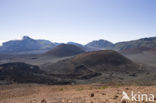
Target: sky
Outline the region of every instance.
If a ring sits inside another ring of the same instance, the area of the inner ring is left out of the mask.
[[[47,39],[53,42],[69,42],[71,41],[80,43],[85,44],[93,40],[104,39],[110,41],[114,43],[122,41],[125,41],[137,39],[145,37],[151,37],[156,36],[156,0],[0,0],[0,43],[10,40],[19,39],[26,35],[31,37],[35,39]]]

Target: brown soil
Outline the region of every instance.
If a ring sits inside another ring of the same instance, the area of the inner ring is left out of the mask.
[[[94,84],[90,85],[77,85],[73,86],[69,85],[63,86],[56,86],[36,85],[19,85],[1,86],[0,89],[1,89],[0,94],[0,103],[125,103],[121,101],[122,95],[122,91],[124,91],[128,93],[130,96],[130,92],[133,91],[136,93],[138,92],[152,94],[156,95],[156,86],[107,86]],[[126,103],[137,103],[135,102],[133,102],[127,101]],[[138,103],[147,103],[143,102],[137,102]],[[156,103],[156,100],[155,102],[151,102],[151,103],[152,103]]]

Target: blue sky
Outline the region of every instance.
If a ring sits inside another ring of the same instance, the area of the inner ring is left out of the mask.
[[[144,37],[149,37],[156,36],[156,0],[0,0],[0,43],[13,39],[20,39],[22,36],[27,35],[33,38],[38,39],[47,39],[53,42],[66,42],[71,41],[85,44],[86,43],[98,39],[105,39],[115,43],[119,41],[124,41],[136,39]]]

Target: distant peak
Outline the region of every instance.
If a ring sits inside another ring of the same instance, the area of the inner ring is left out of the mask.
[[[99,39],[99,41],[106,41],[103,39]]]
[[[23,36],[23,40],[24,40],[33,39],[28,36]]]
[[[107,41],[103,39],[98,39],[100,40],[96,40],[99,41]]]

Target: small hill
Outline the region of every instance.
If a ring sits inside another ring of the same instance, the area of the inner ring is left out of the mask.
[[[133,62],[128,59],[117,52],[110,50],[104,50],[100,51],[97,51],[85,53],[79,55],[74,57],[72,60],[73,63],[82,64],[82,63],[89,66],[103,65],[103,64],[107,65],[116,66],[122,65],[133,64]]]
[[[71,56],[76,55],[82,53],[86,52],[85,51],[79,47],[78,47],[74,45],[66,44],[63,44],[59,45],[46,53],[44,54],[46,55],[50,55],[60,57]]]

